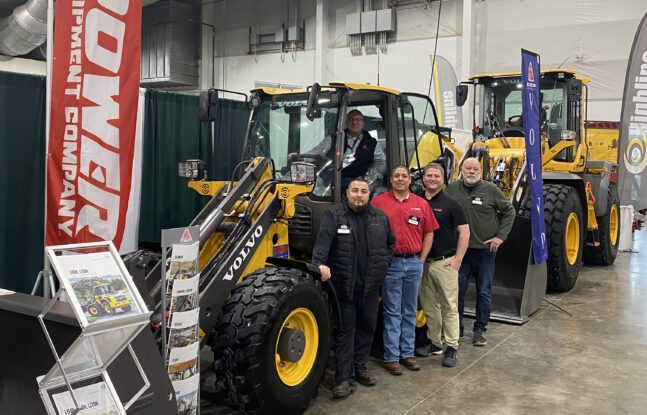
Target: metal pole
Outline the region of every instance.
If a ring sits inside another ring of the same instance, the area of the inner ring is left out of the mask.
[[[44,225],[44,235],[43,246],[46,247],[47,223],[47,174],[49,151],[50,117],[51,107],[52,72],[53,60],[54,38],[54,0],[48,0],[47,15],[47,46],[46,69],[46,118],[45,141],[45,163],[44,208],[44,213],[43,217]],[[50,278],[43,278],[43,297],[50,298],[50,286]],[[47,264],[47,254],[44,248],[43,265]]]
[[[166,261],[168,252],[168,248],[163,247],[162,252],[162,263],[161,292],[161,323],[162,345],[162,354],[166,365],[168,366],[167,345],[166,326],[166,292],[167,288],[166,271]]]

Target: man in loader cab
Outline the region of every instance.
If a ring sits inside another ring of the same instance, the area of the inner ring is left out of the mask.
[[[355,390],[355,381],[368,387],[376,384],[376,377],[368,374],[366,366],[377,320],[379,301],[379,292],[392,259],[396,241],[390,227],[388,218],[384,212],[368,203],[370,193],[368,184],[363,178],[357,178],[350,182],[346,193],[347,199],[330,207],[324,215],[313,251],[312,261],[320,270],[323,281],[330,281],[333,285],[339,301],[341,318],[340,326],[336,327],[334,336],[335,348],[335,375],[336,385],[333,389],[333,398],[341,398],[347,396]]]
[[[364,120],[363,115],[359,110],[355,109],[349,112],[347,116],[347,126],[345,133],[344,153],[342,165],[341,191],[344,192],[352,180],[357,177],[364,177],[370,168],[380,175],[386,174],[386,158],[376,139],[369,134],[364,128]],[[303,154],[304,156],[311,155],[333,158],[332,137],[327,135],[319,144],[312,149]]]
[[[464,208],[467,214],[470,232],[468,247],[459,270],[459,293],[458,304],[460,323],[460,337],[462,337],[464,327],[463,322],[464,299],[469,283],[470,275],[474,276],[476,288],[476,318],[473,329],[473,346],[486,346],[486,340],[484,336],[489,319],[491,308],[491,290],[495,267],[495,259],[497,250],[506,238],[512,227],[515,215],[513,206],[496,184],[481,180],[481,169],[480,162],[475,158],[471,157],[464,160],[461,168],[462,180],[458,180],[451,183],[446,187],[446,192],[457,200]]]

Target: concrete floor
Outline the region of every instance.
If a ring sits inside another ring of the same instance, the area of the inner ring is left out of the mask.
[[[355,393],[343,400],[331,400],[332,372],[328,372],[319,390],[319,395],[308,410],[307,415],[330,414],[551,414],[647,414],[647,254],[647,231],[635,232],[634,249],[641,253],[619,253],[614,265],[607,267],[584,267],[573,290],[567,293],[546,295],[546,299],[564,310],[552,306],[545,302],[526,324],[519,326],[490,322],[486,347],[473,347],[468,331],[458,353],[458,365],[454,368],[441,367],[442,355],[419,359],[422,369],[418,372],[407,371],[401,376],[391,376],[383,368],[379,360],[371,359],[368,367],[378,378],[378,385],[369,388],[359,385]],[[204,391],[200,414],[238,413],[220,403],[210,403],[208,399],[219,398]],[[468,319],[466,328],[472,325]]]

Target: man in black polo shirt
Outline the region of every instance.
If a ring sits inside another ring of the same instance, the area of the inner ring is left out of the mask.
[[[423,178],[425,190],[419,195],[427,200],[439,225],[439,229],[436,231],[432,247],[424,265],[424,271],[419,294],[419,301],[426,315],[427,327],[427,336],[432,341],[425,346],[416,349],[416,354],[422,357],[442,353],[442,345],[441,336],[444,335],[446,347],[442,366],[452,367],[456,365],[456,355],[458,346],[459,330],[458,297],[458,270],[468,246],[470,232],[466,215],[461,204],[442,190],[444,183],[444,169],[440,164],[430,163],[425,167]]]

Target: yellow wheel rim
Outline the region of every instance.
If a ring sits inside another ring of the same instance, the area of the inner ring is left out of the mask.
[[[609,216],[609,235],[611,244],[614,245],[616,244],[618,236],[618,227],[619,223],[618,210],[616,205],[612,203],[611,210]]]
[[[565,245],[567,261],[572,265],[576,262],[578,256],[580,245],[580,227],[579,220],[577,214],[573,212],[568,217],[566,226]]]
[[[290,313],[283,323],[276,342],[275,349],[275,355],[276,369],[280,379],[286,386],[296,386],[306,379],[315,363],[318,348],[319,336],[317,322],[311,311],[305,308],[298,308]],[[305,346],[303,354],[297,362],[282,361],[278,351],[279,341],[283,332],[286,328],[298,329],[304,334],[305,342]]]

